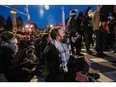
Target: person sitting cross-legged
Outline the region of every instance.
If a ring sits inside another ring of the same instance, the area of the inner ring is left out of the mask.
[[[66,44],[62,43],[63,38],[65,34],[64,30],[60,27],[53,27],[50,32],[51,40],[47,45],[47,46],[44,51],[43,53],[44,61],[44,71],[45,81],[48,82],[68,82],[66,81],[72,82],[72,81],[74,82],[79,80],[80,79],[80,81],[88,81],[88,77],[87,79],[86,75],[87,74],[89,70],[89,66],[90,62],[87,58],[84,58],[84,56],[80,56],[78,57],[70,55],[69,50],[70,49],[68,49]],[[77,75],[81,75],[77,80],[77,77],[76,79]],[[81,80],[80,78],[82,77],[85,80]]]

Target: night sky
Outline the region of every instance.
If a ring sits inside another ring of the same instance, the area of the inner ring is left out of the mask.
[[[39,28],[43,28],[45,26],[49,24],[53,24],[54,25],[62,22],[61,9],[61,7],[64,7],[65,15],[65,19],[69,17],[69,14],[72,9],[77,9],[82,12],[86,10],[88,6],[92,6],[92,10],[96,10],[96,5],[49,5],[49,8],[46,7],[46,10],[44,5],[28,5],[29,12],[31,19],[30,17],[30,22],[35,23],[36,23]],[[2,15],[6,20],[8,16],[9,16],[13,17],[12,16],[10,12],[11,9],[9,8],[7,8],[2,5],[0,5],[0,15]],[[26,13],[26,5],[15,5],[15,9],[16,9],[22,12]],[[22,17],[24,25],[26,23],[27,19],[27,17],[23,14],[17,13],[16,15],[17,17],[20,16]]]

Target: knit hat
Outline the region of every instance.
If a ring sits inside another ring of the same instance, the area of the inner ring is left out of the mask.
[[[76,9],[74,9],[70,11],[70,16],[76,16],[78,12],[78,10]]]
[[[12,37],[13,39],[14,35],[13,33],[9,31],[6,31],[2,33],[1,36],[1,40],[5,42],[8,42]]]

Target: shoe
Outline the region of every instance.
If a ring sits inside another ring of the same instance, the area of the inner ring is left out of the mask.
[[[75,53],[75,55],[81,56],[85,56],[83,54],[79,53]]]
[[[106,53],[100,52],[95,55],[98,57],[100,57],[109,56],[105,54]]]
[[[101,55],[105,56],[109,56],[107,54],[103,53],[101,53]]]
[[[100,75],[96,73],[88,73],[88,77],[89,76],[95,79],[96,80],[100,78]]]
[[[116,49],[114,52],[115,55],[116,51]]]
[[[87,82],[96,82],[96,81],[93,77],[89,76],[88,77],[89,81]]]
[[[86,52],[89,54],[92,54],[92,51],[90,50]]]
[[[103,58],[101,57],[105,57],[100,53],[97,53],[95,56]]]

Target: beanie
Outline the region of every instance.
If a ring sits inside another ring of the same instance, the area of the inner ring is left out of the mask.
[[[13,33],[9,31],[6,31],[2,33],[1,36],[1,40],[5,42],[8,42],[12,37],[13,39],[14,35]]]
[[[70,16],[76,16],[78,12],[78,10],[76,9],[74,9],[70,11]]]

